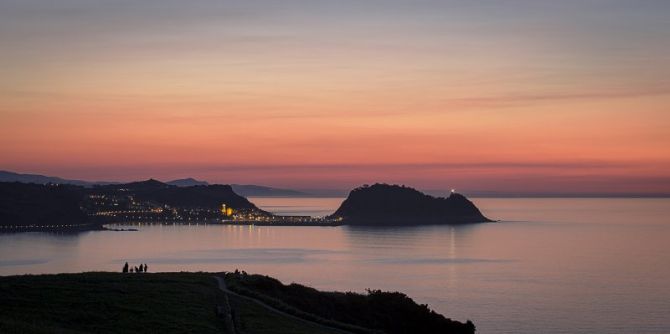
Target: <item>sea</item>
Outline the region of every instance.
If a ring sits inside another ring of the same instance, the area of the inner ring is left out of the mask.
[[[115,226],[138,231],[93,231],[77,233],[45,233],[37,232],[0,234],[0,275],[32,274],[93,271],[120,271],[126,261],[133,265],[147,263],[149,271],[230,271],[236,269],[273,276],[287,283],[295,282],[324,290],[364,292],[368,289],[399,291],[449,318],[461,321],[473,320],[479,333],[670,333],[670,199],[603,198],[471,198],[486,216],[499,222],[457,226],[387,227],[381,228],[343,226],[333,227],[186,225],[141,225]],[[343,198],[249,198],[260,207],[277,214],[323,216],[335,211]]]

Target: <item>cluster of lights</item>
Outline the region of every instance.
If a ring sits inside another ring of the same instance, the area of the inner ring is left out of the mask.
[[[174,224],[178,222],[228,223],[237,224],[249,224],[260,223],[271,224],[275,223],[280,224],[292,223],[301,224],[307,224],[311,223],[324,224],[342,220],[342,218],[328,219],[321,217],[297,216],[279,216],[269,215],[263,212],[255,210],[236,210],[223,202],[218,210],[208,209],[181,209],[165,205],[164,207],[149,207],[149,205],[139,205],[132,196],[128,196],[129,201],[138,210],[103,210],[91,212],[92,216],[101,216],[112,217],[130,222],[135,221],[144,221],[149,220],[161,224],[166,221],[170,221]],[[97,199],[110,200],[117,203],[117,198],[112,198],[102,195],[90,195],[90,199]],[[168,216],[162,215],[167,213]]]
[[[145,211],[139,210],[115,211],[99,211],[94,213],[93,215],[100,216],[114,216],[132,214],[145,214],[162,213],[164,210],[161,208],[156,208],[158,209],[144,210]]]
[[[301,224],[312,223],[325,224],[336,221],[340,221],[343,219],[339,217],[333,220],[322,217],[296,216],[282,216],[262,215],[251,213],[247,214],[236,214],[230,222],[237,224],[242,224],[258,222],[267,223],[275,223],[279,224],[292,223],[303,223]],[[221,221],[226,223],[226,220]]]
[[[16,229],[37,228],[41,228],[72,227],[76,227],[87,226],[90,224],[67,224],[45,225],[38,225],[32,224],[30,225],[4,225],[0,226],[0,228],[9,229]]]

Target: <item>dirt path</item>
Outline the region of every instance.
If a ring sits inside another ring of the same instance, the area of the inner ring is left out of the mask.
[[[297,320],[310,325],[316,326],[322,329],[333,331],[340,333],[349,334],[353,333],[344,330],[333,327],[327,326],[322,324],[298,317],[282,311],[271,306],[259,300],[246,296],[237,293],[233,291],[228,289],[223,278],[216,276],[215,277],[218,282],[219,288],[224,292],[235,296],[255,303],[261,306],[270,311],[280,315],[286,317]]]

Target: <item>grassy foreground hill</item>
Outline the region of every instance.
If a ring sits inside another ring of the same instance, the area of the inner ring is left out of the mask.
[[[79,274],[33,275],[0,277],[0,333],[68,333],[230,333],[223,318],[219,314],[218,308],[228,300],[236,315],[239,330],[233,332],[240,334],[333,334],[342,332],[325,330],[316,326],[270,312],[257,304],[233,295],[226,295],[218,286],[213,273],[155,273],[131,274],[92,272]]]
[[[128,274],[106,273],[85,273],[81,274],[33,275],[0,277],[0,333],[94,333],[163,332],[223,333],[223,325],[214,311],[217,304],[223,297],[210,275],[182,273],[176,274]]]
[[[445,333],[470,334],[475,332],[475,325],[470,321],[463,323],[447,318],[437,313],[424,304],[418,304],[405,294],[398,292],[386,292],[378,290],[368,290],[366,294],[347,292],[325,292],[294,283],[285,285],[272,277],[235,272],[226,274],[225,279],[230,289],[243,295],[250,296],[285,312],[353,333],[364,334],[402,334],[406,333],[419,334]]]
[[[353,332],[313,320],[322,319],[324,315],[303,311],[297,316],[283,309],[281,305],[268,303],[273,298],[256,289],[256,298],[222,289],[212,273],[157,273],[131,274],[93,272],[79,274],[33,275],[0,277],[0,333],[223,333],[246,334],[328,334]],[[401,303],[406,305],[390,304],[375,311],[381,316],[395,308],[399,311],[413,310],[422,315],[425,307],[417,305],[405,296]],[[326,293],[311,289],[303,298],[315,299],[304,303],[328,300],[336,293]],[[344,315],[350,319],[364,319],[354,313],[361,309],[334,309],[337,318]],[[404,318],[406,328],[413,328],[412,333],[421,333],[426,324],[412,323],[416,318]],[[230,275],[218,274],[227,277],[225,281],[235,284],[245,284],[248,291],[255,289],[256,284],[246,284]],[[446,327],[435,327],[431,333],[466,333],[470,332],[446,330]],[[262,281],[275,280],[265,276],[253,275]],[[362,327],[355,323],[342,323],[355,329]],[[367,298],[363,295],[347,293],[355,298]],[[398,331],[383,331],[376,328],[375,333],[390,333]],[[296,296],[286,302],[295,303]],[[344,305],[328,305],[336,308]]]

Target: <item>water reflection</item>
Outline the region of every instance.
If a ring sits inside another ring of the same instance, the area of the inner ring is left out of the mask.
[[[468,225],[437,225],[415,226],[393,226],[387,227],[365,226],[345,226],[343,227],[347,237],[350,242],[350,246],[354,247],[362,245],[370,244],[370,239],[380,240],[385,244],[401,245],[410,247],[426,245],[426,243],[443,243],[447,237],[447,244],[453,237],[454,243],[466,243],[470,240],[472,235],[481,224],[472,224]],[[448,230],[450,233],[443,233]]]
[[[525,221],[455,226],[432,226],[377,228],[369,227],[274,227],[179,225],[141,225],[136,232],[95,231],[76,234],[31,233],[0,234],[0,275],[101,270],[118,271],[126,260],[132,264],[147,263],[151,271],[218,271],[239,269],[272,275],[286,282],[299,282],[322,289],[362,291],[366,288],[403,291],[418,301],[459,320],[474,319],[480,333],[526,333],[547,332],[592,333],[628,332],[670,333],[670,292],[667,288],[670,270],[665,264],[670,256],[669,200],[553,200],[493,199],[477,201],[488,214],[496,218],[511,221]],[[542,209],[528,209],[534,205]]]

